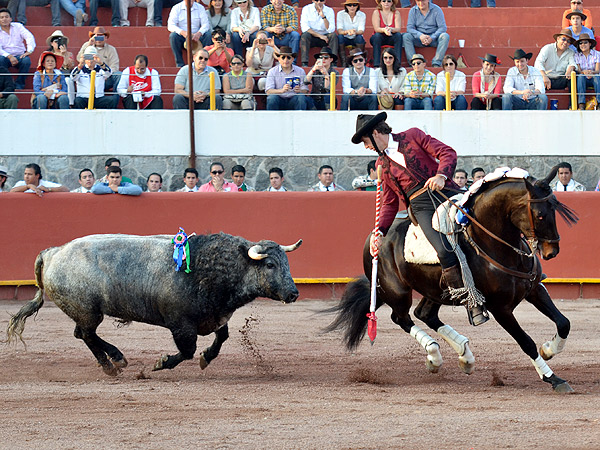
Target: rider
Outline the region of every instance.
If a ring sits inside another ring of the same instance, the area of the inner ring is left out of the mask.
[[[384,111],[376,115],[359,114],[357,118],[356,132],[352,138],[354,144],[363,143],[365,147],[378,153],[377,165],[383,167],[382,201],[379,228],[372,233],[370,240],[371,255],[376,254],[381,244],[382,238],[388,231],[399,209],[399,200],[409,207],[428,240],[437,252],[442,268],[441,286],[455,289],[464,287],[458,260],[444,234],[438,232],[432,228],[432,219],[436,206],[445,200],[436,191],[440,191],[449,198],[453,194],[449,188],[458,193],[458,187],[451,179],[455,169],[457,158],[456,152],[452,148],[417,128],[411,128],[402,133],[392,134],[392,128],[385,122],[387,115]],[[468,310],[470,321],[475,326],[485,323],[489,319],[484,305],[476,305]]]

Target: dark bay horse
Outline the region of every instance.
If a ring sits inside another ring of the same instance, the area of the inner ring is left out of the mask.
[[[578,221],[574,212],[555,198],[549,184],[558,171],[556,167],[542,180],[515,178],[503,178],[484,184],[478,192],[470,197],[465,206],[471,211],[470,215],[482,226],[470,223],[459,236],[459,242],[469,264],[475,285],[485,297],[487,308],[497,321],[517,342],[523,351],[528,355],[542,380],[551,384],[556,392],[573,392],[568,383],[555,375],[545,362],[562,350],[570,330],[570,321],[556,308],[542,282],[542,270],[537,251],[546,260],[556,257],[559,252],[559,236],[556,226],[556,211],[570,226]],[[459,364],[464,373],[472,373],[475,359],[468,346],[468,339],[440,320],[438,313],[442,304],[453,304],[450,300],[444,298],[439,283],[442,268],[437,264],[414,264],[405,261],[403,247],[410,220],[396,220],[383,241],[379,254],[377,300],[377,308],[385,303],[392,308],[391,319],[420,343],[427,353],[427,367],[430,372],[437,372],[443,363],[438,343],[414,323],[409,314],[413,289],[424,296],[414,311],[415,316],[441,335],[459,355]],[[363,338],[367,327],[370,301],[370,281],[372,260],[367,239],[363,254],[364,271],[366,275],[349,284],[339,304],[328,311],[338,313],[326,331],[344,330],[344,342],[349,350],[355,349]],[[553,339],[543,344],[539,352],[534,342],[521,327],[512,312],[524,298],[556,324],[557,332]]]

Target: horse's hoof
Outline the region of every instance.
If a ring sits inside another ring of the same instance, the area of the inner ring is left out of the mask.
[[[427,370],[431,373],[438,373],[441,367],[441,365],[436,365],[431,361],[428,359],[426,360],[426,364]]]
[[[164,355],[160,357],[155,364],[152,370],[155,371],[161,370],[164,368],[163,365],[168,359],[168,355]]]
[[[121,372],[121,369],[115,367],[110,361],[105,364],[102,365],[102,370],[103,368],[104,373],[110,376],[115,377]]]
[[[474,363],[459,358],[459,367],[463,373],[470,375],[474,372]]]
[[[128,366],[128,362],[124,356],[119,360],[111,360],[115,367],[122,369]]]
[[[199,361],[199,365],[202,370],[204,370],[209,364],[209,363],[205,358],[204,352],[200,354]]]
[[[573,393],[574,391],[572,387],[570,386],[568,382],[564,381],[563,383],[558,384],[555,386],[553,386],[554,392],[561,394],[566,394]]]
[[[547,342],[540,346],[539,353],[542,358],[547,361],[548,360],[549,360],[555,355],[545,351],[545,349],[550,346],[548,345],[551,343]]]

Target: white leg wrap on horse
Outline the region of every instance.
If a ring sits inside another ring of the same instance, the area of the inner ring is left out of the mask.
[[[557,333],[551,341],[546,342],[542,345],[545,354],[549,356],[553,356],[563,351],[564,347],[566,343],[566,339],[561,338]]]
[[[469,348],[465,345],[469,342],[468,338],[462,335],[455,331],[452,327],[448,325],[443,326],[438,328],[437,333],[441,335],[448,344],[456,351],[459,356],[463,356],[467,348]]]
[[[410,335],[425,349],[428,354],[428,359],[433,365],[438,367],[442,365],[443,362],[441,354],[439,351],[439,344],[430,336],[424,331],[417,326],[413,325],[410,331]]]
[[[543,379],[544,376],[549,377],[553,375],[553,372],[546,363],[541,356],[537,355],[539,356],[534,360],[532,360],[532,362],[541,379]]]

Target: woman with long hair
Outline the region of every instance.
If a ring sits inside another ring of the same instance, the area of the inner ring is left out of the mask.
[[[451,108],[455,110],[468,110],[468,104],[464,94],[466,90],[466,77],[463,72],[456,70],[457,64],[457,59],[452,55],[445,55],[442,61],[443,70],[437,74],[436,95],[434,102],[434,110],[444,110],[446,103],[446,73],[450,74],[450,88]]]
[[[213,31],[217,28],[222,29],[226,35],[225,44],[231,44],[231,36],[230,32],[231,24],[231,20],[230,7],[233,0],[202,0],[203,3],[209,7],[207,9],[208,13],[208,17],[211,24],[211,28]]]
[[[379,69],[377,69],[378,81],[378,97],[379,105],[384,109],[394,109],[394,107],[404,104],[404,100],[403,85],[407,72],[400,64],[391,48],[385,48],[382,53],[381,62]]]
[[[472,84],[473,99],[471,105],[471,110],[502,110],[502,78],[500,74],[495,72],[495,68],[498,63],[497,57],[491,54],[487,54],[482,58],[482,69],[473,75]]]
[[[255,7],[252,0],[234,0],[238,7],[231,11],[231,36],[233,44],[234,53],[240,55],[244,55],[246,48],[252,45],[253,40],[256,38],[256,34],[261,27],[260,16],[259,9]]]
[[[403,43],[401,28],[401,18],[400,13],[396,8],[398,0],[376,0],[377,7],[372,14],[372,25],[374,29],[374,34],[370,37],[370,42],[373,47],[373,61],[374,67],[379,67],[381,55],[381,47],[385,45],[394,47],[396,59],[401,63],[402,42]]]
[[[338,51],[341,59],[341,66],[347,67],[347,50],[357,47],[364,51],[365,41],[363,35],[366,25],[366,16],[364,12],[360,11],[360,2],[357,0],[345,0],[342,4],[344,8],[337,13],[337,29],[339,49]]]
[[[577,65],[577,75],[578,109],[581,110],[585,109],[585,94],[588,87],[593,87],[596,95],[597,104],[595,108],[600,109],[600,52],[594,50],[596,43],[593,37],[583,32],[576,43],[578,51],[574,57],[575,62]]]

